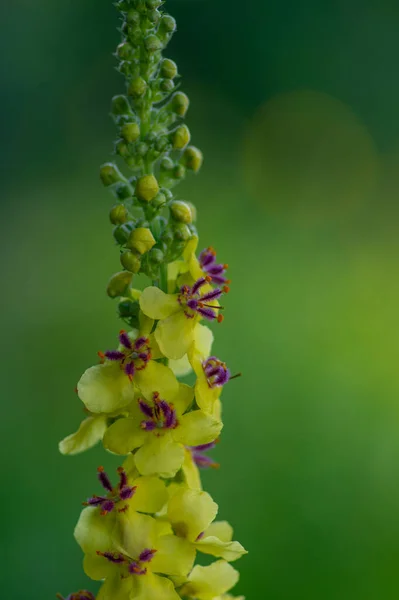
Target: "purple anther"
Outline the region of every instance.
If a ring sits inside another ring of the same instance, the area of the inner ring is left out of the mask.
[[[178,302],[182,307],[187,318],[193,318],[196,313],[208,320],[212,321],[216,319],[221,322],[222,316],[218,316],[218,312],[222,307],[213,305],[208,303],[215,301],[224,293],[228,292],[228,287],[212,289],[202,295],[201,296],[200,288],[211,281],[209,277],[206,278],[202,277],[196,281],[192,287],[186,286],[181,287],[178,297]]]
[[[156,423],[153,421],[142,421],[141,424],[141,428],[145,430],[146,431],[153,431],[156,427]]]
[[[137,489],[137,486],[132,487],[126,486],[120,490],[119,496],[121,500],[127,500],[133,497]]]
[[[145,337],[141,337],[137,339],[134,345],[134,346],[136,350],[140,350],[144,345],[148,344],[149,339]]]
[[[191,289],[191,293],[194,294],[196,294],[202,286],[206,284],[207,283],[207,279],[203,277],[201,278],[199,278],[193,285]]]
[[[113,500],[109,499],[106,499],[102,504],[101,509],[102,507],[102,512],[103,514],[107,514],[113,511],[115,504]]]
[[[112,350],[110,351],[106,351],[104,354],[104,355],[108,360],[115,361],[119,361],[123,359],[124,357],[124,353],[117,350]]]
[[[147,404],[144,400],[140,399],[139,398],[138,404],[139,402],[139,407],[142,413],[146,416],[150,418],[153,418],[154,414],[153,412],[153,408]]]
[[[202,269],[211,280],[213,284],[220,285],[228,284],[229,280],[225,276],[225,272],[229,266],[226,264],[220,264],[216,263],[216,253],[213,248],[207,248],[200,253],[199,258],[200,265]]]
[[[145,575],[147,571],[147,569],[146,568],[142,568],[139,563],[138,563],[134,561],[129,564],[128,569],[130,574],[139,575]]]
[[[200,468],[218,468],[220,464],[216,463],[212,458],[203,453],[214,448],[216,444],[216,441],[210,443],[196,446],[187,447],[190,452],[191,452],[192,458],[196,465]]]
[[[217,317],[215,310],[211,308],[204,308],[202,307],[197,309],[197,312],[206,319],[211,321],[216,319]]]
[[[93,497],[89,498],[88,499],[84,504],[84,505],[91,506],[99,506],[103,504],[107,499],[103,497],[97,496],[91,496]]]
[[[123,467],[119,467],[117,470],[120,479],[119,484],[119,488],[120,490],[127,486],[128,481],[127,478],[126,472]]]
[[[140,554],[139,559],[139,561],[142,562],[150,562],[153,558],[155,554],[157,551],[154,549],[146,549]]]
[[[106,553],[97,553],[107,559],[108,561],[113,563],[116,564],[121,564],[125,562],[127,562],[126,561],[125,557],[121,554],[115,554],[108,552],[104,552]]]
[[[197,537],[195,541],[199,541],[204,537],[205,533],[206,532],[201,532]]]
[[[126,374],[129,378],[132,378],[134,376],[135,370],[135,366],[133,361],[131,362],[127,362],[125,365],[124,370]]]
[[[223,293],[223,291],[221,289],[217,288],[207,293],[201,297],[201,302],[208,301],[217,300]]]
[[[121,345],[123,345],[126,349],[131,350],[132,348],[132,344],[130,339],[126,331],[121,331],[119,335],[119,340]]]
[[[98,478],[103,488],[112,493],[113,489],[111,482],[109,478],[105,472],[103,467],[99,467],[98,470]]]
[[[227,368],[226,364],[216,357],[211,355],[207,360],[203,362],[203,367],[204,373],[208,383],[209,387],[213,388],[216,387],[221,387],[226,384],[229,380],[231,376],[230,370]]]

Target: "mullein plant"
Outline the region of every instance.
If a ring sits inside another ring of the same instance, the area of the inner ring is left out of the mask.
[[[173,17],[163,12],[161,0],[120,0],[116,6],[122,17],[122,41],[117,48],[118,69],[126,78],[126,94],[112,98],[112,115],[119,133],[114,150],[131,172],[125,177],[113,162],[101,166],[101,182],[112,192],[116,202],[110,211],[114,239],[119,249],[122,269],[111,277],[106,293],[118,303],[118,314],[126,328],[119,332],[115,349],[99,352],[99,363],[87,369],[76,386],[87,415],[77,431],[60,442],[60,452],[69,456],[87,450],[100,441],[108,451],[123,458],[114,478],[98,467],[98,493],[88,497],[73,533],[84,554],[83,569],[91,579],[102,582],[96,600],[229,600],[239,576],[231,563],[247,552],[233,537],[232,527],[225,521],[216,520],[218,506],[201,486],[200,469],[217,466],[208,453],[218,440],[223,426],[220,396],[224,386],[233,378],[227,365],[212,353],[213,334],[205,323],[223,321],[221,299],[228,291],[227,265],[218,261],[212,247],[197,254],[196,208],[171,192],[188,171],[197,173],[203,160],[200,150],[190,144],[190,131],[183,121],[190,102],[185,93],[176,90],[179,77],[176,63],[161,55],[177,27]],[[145,274],[151,283],[141,291],[131,286],[135,274]],[[93,593],[84,590],[68,595],[65,600],[95,600]],[[207,566],[194,565],[198,551],[217,558]],[[188,385],[178,380],[193,370],[195,385]]]

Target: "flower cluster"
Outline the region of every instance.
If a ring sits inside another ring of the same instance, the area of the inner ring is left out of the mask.
[[[127,79],[127,95],[114,97],[112,110],[120,135],[114,148],[134,174],[127,180],[114,164],[103,165],[100,176],[118,200],[110,216],[124,269],[112,277],[107,288],[108,296],[118,299],[118,313],[126,327],[119,332],[117,347],[99,353],[99,362],[85,371],[77,384],[77,392],[87,414],[77,431],[59,443],[62,454],[76,454],[92,447],[101,440],[106,450],[123,458],[117,470],[116,484],[100,466],[96,475],[103,491],[87,498],[75,529],[75,537],[84,554],[84,571],[91,579],[103,582],[96,600],[232,600],[228,593],[238,580],[238,572],[229,564],[247,553],[240,543],[233,540],[233,530],[227,522],[215,520],[219,507],[202,487],[199,469],[218,466],[207,452],[216,445],[222,430],[221,394],[224,386],[233,378],[227,365],[212,353],[213,335],[206,322],[220,323],[223,319],[221,300],[230,290],[226,264],[218,262],[212,247],[197,254],[198,236],[194,225],[195,207],[175,198],[171,189],[187,170],[198,171],[202,159],[200,151],[188,144],[190,135],[182,120],[189,104],[185,94],[173,91],[177,68],[174,62],[160,55],[175,29],[174,19],[161,11],[161,0],[121,0],[116,4],[122,15],[123,42],[118,46],[119,69]],[[151,284],[140,291],[132,287],[133,274],[141,272],[151,278]],[[211,555],[217,559],[208,566],[195,565],[197,552]],[[84,590],[68,596],[65,600],[94,600],[93,593]],[[193,385],[184,384],[180,379],[192,371],[196,377]]]

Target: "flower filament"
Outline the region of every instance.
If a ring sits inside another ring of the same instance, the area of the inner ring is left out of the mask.
[[[117,471],[119,475],[119,483],[114,489],[108,476],[105,472],[103,467],[98,467],[98,478],[102,486],[109,493],[105,496],[100,496],[94,495],[82,504],[86,506],[92,506],[101,508],[101,515],[106,515],[114,510],[115,507],[119,502],[129,500],[136,493],[137,486],[132,487],[128,485],[127,475],[123,467],[119,467]],[[118,512],[123,512],[128,508],[126,506],[118,510]]]
[[[202,269],[211,279],[212,283],[218,285],[222,285],[229,284],[230,280],[225,277],[225,272],[229,266],[226,264],[216,263],[216,252],[212,247],[208,247],[201,252],[199,256],[199,262]]]
[[[126,565],[128,574],[133,575],[145,575],[147,572],[147,566],[152,560],[157,550],[153,549],[144,549],[140,554],[138,558],[134,560],[127,556],[121,553],[103,552],[97,551],[97,555],[102,556],[110,562],[114,564]]]
[[[119,340],[121,348],[117,350],[113,350],[98,353],[103,362],[106,358],[110,361],[115,361],[120,362],[121,367],[129,378],[132,381],[135,372],[145,369],[150,359],[151,361],[151,349],[149,345],[149,339],[143,336],[138,338],[134,341],[132,341],[126,331],[122,330],[119,335]]]
[[[228,293],[229,289],[226,285],[222,289],[216,288],[201,295],[200,289],[211,281],[211,277],[207,276],[198,279],[191,287],[186,285],[182,286],[178,295],[178,302],[183,308],[187,318],[194,318],[198,314],[204,318],[211,321],[216,320],[220,323],[224,317],[217,312],[224,308],[210,303],[219,299],[223,293]]]
[[[141,428],[147,431],[152,431],[161,429],[168,430],[175,429],[178,425],[178,419],[173,404],[161,399],[159,393],[155,392],[153,395],[153,407],[143,399],[139,399],[139,407],[141,411],[146,418],[141,423]]]

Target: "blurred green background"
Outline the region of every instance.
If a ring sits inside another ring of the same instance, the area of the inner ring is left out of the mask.
[[[197,203],[202,246],[215,245],[221,260],[231,264],[232,292],[228,298],[225,323],[217,329],[216,353],[245,376],[229,384],[225,392],[225,430],[215,455],[222,469],[205,474],[205,484],[220,505],[220,515],[235,524],[237,538],[251,551],[237,566],[242,574],[237,591],[252,599],[394,600],[399,594],[399,312],[399,74],[399,7],[393,0],[286,0],[168,0],[167,6],[180,26],[167,54],[178,62],[192,104],[188,119],[194,142],[206,153],[203,171],[180,186],[180,197]],[[107,218],[111,198],[98,182],[98,166],[110,157],[115,132],[108,115],[110,98],[124,87],[113,67],[117,17],[110,0],[14,0],[0,5],[1,143],[2,383],[1,589],[3,598],[41,600],[91,585],[81,571],[81,552],[71,536],[83,500],[98,489],[94,470],[101,463],[112,469],[119,462],[98,448],[77,458],[60,457],[57,441],[77,428],[83,412],[73,390],[82,371],[96,361],[96,351],[114,346],[119,325],[113,304],[103,292],[109,275],[119,268]]]

